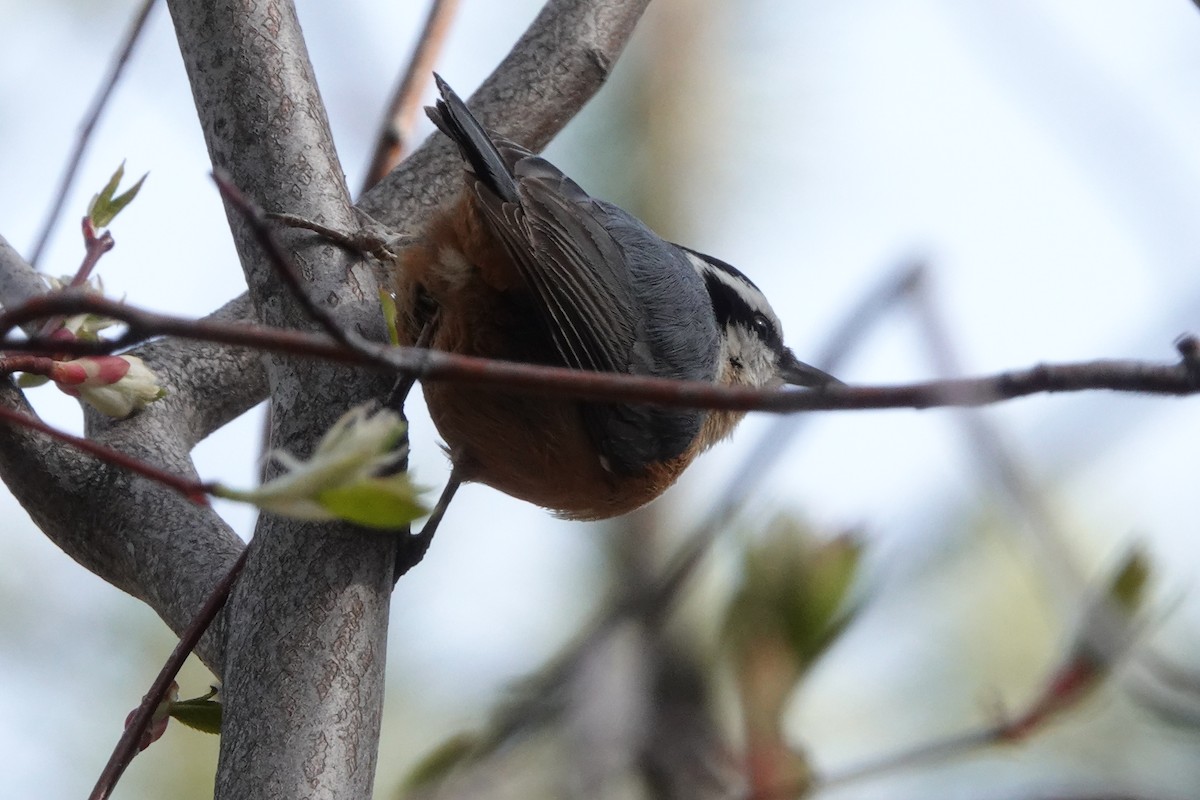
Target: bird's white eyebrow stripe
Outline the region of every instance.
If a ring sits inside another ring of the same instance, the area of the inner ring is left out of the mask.
[[[763,293],[756,287],[740,277],[706,261],[690,251],[684,251],[687,257],[693,266],[702,277],[707,274],[715,276],[716,279],[746,298],[748,303],[767,314],[770,318],[774,318],[774,314],[770,304]]]

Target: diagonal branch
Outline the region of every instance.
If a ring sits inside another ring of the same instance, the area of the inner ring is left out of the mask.
[[[9,309],[21,306],[45,293],[48,287],[43,281],[34,267],[26,261],[6,239],[0,236],[0,306]]]
[[[389,374],[414,375],[421,379],[484,386],[514,393],[625,403],[647,402],[670,407],[785,413],[844,410],[915,409],[980,406],[1039,393],[1099,390],[1182,396],[1200,393],[1200,367],[1193,338],[1186,337],[1177,343],[1181,358],[1173,364],[1111,359],[1065,364],[1044,364],[982,376],[879,386],[832,385],[818,390],[759,390],[702,382],[586,371],[480,358],[412,347],[384,347],[343,331],[352,347],[341,345],[324,335],[212,320],[199,321],[151,312],[95,296],[61,294],[40,298],[0,315],[0,337],[22,324],[54,314],[89,312],[128,322],[129,332],[115,341],[120,345],[164,334],[289,354],[374,369]],[[38,341],[0,340],[12,352],[63,352],[88,354],[115,350],[114,343]]]
[[[363,191],[370,189],[398,164],[404,154],[417,114],[420,93],[429,80],[438,54],[445,39],[458,6],[460,0],[432,0],[427,16],[415,48],[393,93],[364,181]]]
[[[62,444],[7,425],[0,432],[0,476],[40,529],[72,558],[113,585],[148,603],[174,631],[182,631],[242,548],[240,540],[211,509],[196,507],[155,483],[131,475],[111,465],[94,462]],[[91,434],[97,441],[180,476],[196,477],[189,454],[208,413],[234,417],[244,409],[236,392],[226,392],[225,402],[209,412],[199,412],[189,404],[197,394],[196,388],[175,382],[183,375],[203,375],[212,362],[237,363],[228,348],[207,343],[154,342],[142,349],[146,360],[173,394],[135,417],[118,423],[95,416],[90,419]],[[36,305],[46,288],[34,269],[0,238],[0,300],[8,309]],[[219,675],[223,654],[223,620],[219,619],[196,652]],[[0,403],[9,410],[33,414],[20,392],[7,382],[0,389]],[[262,371],[251,367],[224,379],[239,380],[253,390]],[[191,357],[172,358],[171,354],[186,349]]]
[[[35,265],[39,262],[64,206],[68,194],[96,126],[144,29],[156,0],[142,0],[142,4],[135,15],[105,78],[80,127],[75,144],[70,155],[52,205],[34,247],[30,262]]]

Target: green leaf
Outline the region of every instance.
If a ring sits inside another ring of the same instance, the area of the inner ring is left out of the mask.
[[[28,388],[34,388],[42,386],[49,382],[49,377],[43,375],[32,373],[20,373],[16,382],[18,387],[23,389]]]
[[[824,541],[793,520],[781,516],[773,521],[768,531],[747,548],[743,565],[743,582],[728,611],[725,627],[736,649],[754,648],[759,637],[776,638],[785,643],[798,664],[805,666],[812,663],[839,634],[855,612],[852,591],[862,555],[862,543],[847,534]]]
[[[210,699],[197,698],[192,700],[180,701],[171,704],[169,715],[183,724],[193,729],[212,734],[219,734],[222,720],[222,708],[221,703]]]
[[[136,197],[148,174],[144,174],[132,187],[120,195],[114,195],[124,174],[124,163],[123,161],[99,194],[94,196],[89,204],[88,215],[97,230],[108,227],[118,214]]]
[[[398,346],[400,342],[397,324],[398,313],[394,296],[390,292],[382,288],[378,291],[387,329],[390,343],[394,345]]]
[[[454,768],[466,761],[479,745],[478,736],[466,733],[459,733],[442,743],[417,763],[404,781],[405,788],[412,791],[434,786],[447,776]]]
[[[368,527],[380,529],[398,529],[425,515],[428,511],[419,500],[419,490],[413,486],[406,473],[398,473],[390,476],[360,480],[348,485],[326,489],[316,494],[315,500],[337,518]]]
[[[1109,585],[1108,594],[1127,612],[1134,612],[1138,609],[1144,597],[1144,591],[1150,575],[1150,564],[1144,552],[1140,549],[1134,548],[1125,556]]]

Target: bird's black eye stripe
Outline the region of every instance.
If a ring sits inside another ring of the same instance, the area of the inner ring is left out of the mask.
[[[743,301],[737,295],[736,291],[713,273],[707,272],[704,276],[707,291],[709,295],[715,317],[719,328],[723,328],[736,317],[744,320],[747,310]]]
[[[716,320],[720,329],[732,324],[739,324],[746,329],[754,331],[767,345],[773,347],[782,346],[781,337],[770,319],[750,306],[737,290],[713,273],[706,273],[704,278]]]

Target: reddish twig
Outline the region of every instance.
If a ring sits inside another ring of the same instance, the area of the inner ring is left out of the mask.
[[[46,246],[64,206],[67,196],[76,176],[85,151],[100,117],[108,102],[125,66],[129,61],[133,50],[145,27],[155,0],[144,0],[129,28],[106,77],[84,119],[53,202],[29,260],[30,264],[36,266]]]
[[[328,309],[312,299],[298,269],[269,226],[264,210],[243,194],[220,170],[213,172],[213,177],[223,197],[240,213],[250,226],[256,238],[288,288],[304,309],[332,339],[347,348],[357,350],[356,344]]]
[[[8,355],[0,355],[0,375],[11,375],[15,373],[22,373],[50,377],[54,371],[56,359],[46,356],[27,354],[20,354]]]
[[[155,313],[96,296],[48,295],[0,314],[0,337],[24,323],[60,313],[97,313],[129,324],[128,331],[104,343],[38,340],[0,340],[0,348],[15,353],[108,353],[159,334],[305,356],[415,376],[419,379],[467,384],[521,394],[562,397],[602,402],[647,403],[671,407],[786,413],[821,411],[979,406],[1038,393],[1101,390],[1180,396],[1200,393],[1200,369],[1188,358],[1173,364],[1128,360],[1101,360],[1068,364],[1047,364],[985,376],[886,386],[833,386],[820,390],[754,390],[700,382],[583,371],[486,359],[408,347],[388,347],[358,339],[353,351],[322,335],[250,325],[190,319]]]
[[[415,48],[391,98],[385,119],[377,140],[361,191],[364,193],[375,185],[401,161],[405,153],[406,143],[415,121],[422,89],[431,76],[433,65],[443,43],[458,5],[458,0],[433,0]]]
[[[76,273],[67,285],[68,288],[76,288],[85,284],[102,256],[114,248],[115,240],[107,229],[99,237],[90,217],[86,216],[80,221],[85,247],[84,257]],[[64,316],[59,315],[46,320],[40,330],[41,336],[46,337],[56,332],[64,323]]]
[[[59,430],[30,415],[0,406],[0,419],[6,423],[42,433],[63,442],[104,462],[143,476],[177,492],[198,505],[207,505],[209,488],[204,484],[184,478],[132,457],[127,454],[94,441]]]
[[[88,800],[103,800],[109,796],[125,769],[137,753],[141,736],[151,723],[154,711],[164,699],[184,663],[226,602],[245,564],[249,550],[248,545],[215,587],[203,606],[184,632],[120,737]]]
[[[67,286],[72,288],[81,286],[86,283],[98,262],[103,255],[113,249],[115,242],[110,232],[106,229],[98,235],[94,224],[90,216],[85,216],[81,221],[81,229],[85,245],[85,255],[76,273]]]
[[[923,744],[858,766],[821,780],[806,789],[826,789],[901,769],[937,762],[974,752],[993,745],[1015,743],[1026,739],[1059,713],[1077,704],[1107,673],[1103,667],[1086,659],[1073,658],[1052,674],[1040,693],[1020,714],[977,729]],[[797,787],[777,787],[769,796],[792,797]],[[759,793],[754,800],[765,800],[765,795]]]
[[[321,336],[297,331],[267,328],[250,324],[198,320],[155,313],[99,296],[70,293],[52,293],[35,298],[8,311],[0,312],[0,336],[7,336],[17,327],[58,314],[95,313],[124,323],[129,327],[123,334],[100,341],[61,341],[42,338],[0,341],[0,348],[11,352],[64,353],[75,355],[107,354],[145,341],[159,335],[237,346],[257,348],[272,352],[292,354],[363,365],[368,360]]]

